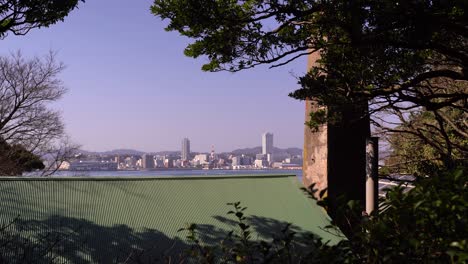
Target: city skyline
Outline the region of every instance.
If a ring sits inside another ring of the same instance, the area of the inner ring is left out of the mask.
[[[144,153],[172,152],[180,152],[181,156],[183,156],[184,149],[186,148],[188,153],[194,154],[195,153],[210,153],[214,147],[216,149],[215,145],[206,146],[206,148],[202,150],[198,149],[193,151],[190,146],[191,142],[190,138],[185,137],[181,141],[181,143],[178,149],[155,149],[147,151],[144,151],[140,149],[130,148],[114,148],[106,150],[96,151],[92,151],[85,149],[81,148],[80,150],[88,152],[92,152],[101,153],[117,151],[117,152],[128,151],[132,152],[134,151]],[[273,134],[269,133],[263,133],[261,140],[258,145],[248,146],[242,146],[238,148],[234,148],[229,150],[215,151],[217,153],[228,153],[239,150],[244,149],[249,149],[260,148],[260,153],[264,155],[264,138],[265,134],[269,134],[272,138]],[[302,149],[302,146],[300,147],[291,146],[279,147],[274,146],[271,137],[271,142],[268,148],[270,151],[267,153],[271,153],[273,149],[277,148],[278,149],[284,149],[293,148]]]
[[[69,160],[59,167],[60,170],[69,170],[73,171],[88,170],[152,170],[178,168],[207,169],[252,169],[273,168],[277,169],[290,168],[298,168],[302,163],[302,148],[298,154],[296,149],[278,149],[275,151],[273,144],[273,133],[266,132],[261,135],[261,147],[238,149],[231,152],[216,152],[214,146],[211,146],[210,152],[205,151],[199,152],[190,150],[190,139],[186,137],[181,140],[181,146],[180,151],[156,152],[138,152],[127,150],[123,150],[118,152],[92,153],[76,153],[73,158]]]
[[[306,70],[306,57],[284,67],[271,69],[265,66],[233,74],[225,72],[215,73],[202,72],[200,68],[206,60],[202,58],[196,60],[183,55],[183,50],[188,40],[176,34],[164,32],[164,23],[148,12],[152,1],[101,0],[82,3],[61,22],[46,28],[34,29],[25,36],[10,35],[2,41],[3,55],[20,50],[26,58],[45,55],[51,50],[57,52],[57,59],[68,67],[59,75],[69,92],[52,106],[61,112],[69,135],[73,141],[90,151],[101,151],[122,148],[150,151],[156,149],[180,149],[180,141],[190,130],[193,149],[206,149],[215,144],[216,151],[225,151],[242,147],[258,145],[258,135],[265,131],[272,131],[276,134],[275,145],[282,147],[302,147],[304,126],[304,103],[288,97],[289,93],[300,87],[295,76],[301,76]]]

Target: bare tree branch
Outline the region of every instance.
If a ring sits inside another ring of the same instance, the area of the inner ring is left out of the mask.
[[[51,157],[52,149],[57,156],[53,159],[55,164],[59,161],[58,156],[63,157],[75,147],[64,137],[65,133],[64,128],[59,112],[48,107],[48,103],[56,101],[62,97],[66,90],[58,75],[66,67],[56,60],[56,55],[53,51],[43,57],[36,57],[26,60],[19,51],[8,56],[0,56],[0,139],[13,146],[20,145],[28,151],[41,157]]]

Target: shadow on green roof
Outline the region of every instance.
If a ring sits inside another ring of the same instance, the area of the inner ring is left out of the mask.
[[[59,246],[54,251],[59,263],[106,263],[121,262],[130,256],[149,262],[164,255],[176,255],[187,246],[184,234],[176,232],[188,223],[196,223],[202,241],[209,244],[216,243],[225,236],[228,231],[235,229],[234,219],[225,213],[231,209],[226,203],[240,201],[248,208],[246,212],[249,222],[256,232],[254,238],[265,239],[273,237],[288,223],[293,223],[292,229],[302,235],[313,234],[333,243],[342,239],[324,230],[330,222],[324,211],[303,194],[295,176],[284,175],[276,176],[257,176],[134,178],[59,178],[0,178],[0,198],[2,202],[0,209],[1,222],[6,223],[19,216],[19,220],[9,229],[24,228],[23,232],[32,236],[39,252],[47,245],[40,239],[45,236],[50,241],[56,241]],[[24,243],[23,238],[18,238],[17,244]]]

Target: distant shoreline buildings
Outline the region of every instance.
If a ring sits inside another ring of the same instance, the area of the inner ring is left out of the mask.
[[[180,153],[174,152],[163,155],[157,155],[149,153],[145,153],[141,155],[93,155],[77,154],[72,160],[65,162],[60,166],[59,170],[85,171],[118,170],[150,170],[173,169],[260,169],[298,169],[302,168],[302,155],[297,155],[285,154],[275,155],[275,149],[273,143],[273,134],[269,132],[264,132],[261,139],[262,144],[261,149],[261,153],[256,154],[248,153],[232,154],[234,153],[215,153],[213,145],[210,152],[202,153],[192,153],[190,147],[190,142],[189,138],[183,138],[181,142],[181,149]]]

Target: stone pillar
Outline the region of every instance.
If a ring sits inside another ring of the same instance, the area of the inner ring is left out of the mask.
[[[306,124],[304,131],[303,165],[303,178],[302,178],[304,186],[308,187],[314,184],[314,189],[321,191],[328,187],[327,174],[327,160],[328,156],[327,137],[327,124],[319,126],[318,131],[312,131]],[[306,122],[308,121],[311,113],[323,109],[323,107],[319,107],[313,100],[306,100],[305,117]]]
[[[369,216],[374,211],[378,212],[378,137],[372,137],[367,139],[366,148],[366,212]]]
[[[303,165],[303,183],[306,188],[314,184],[314,188],[318,190],[317,194],[321,191],[327,189],[328,185],[327,176],[327,159],[328,155],[327,140],[327,124],[319,126],[318,131],[312,131],[306,124],[304,131]],[[316,112],[327,108],[319,106],[314,100],[306,100],[305,105],[305,122],[309,121],[311,111],[312,112]],[[308,56],[308,70],[315,65],[320,57],[319,53],[315,52]]]

